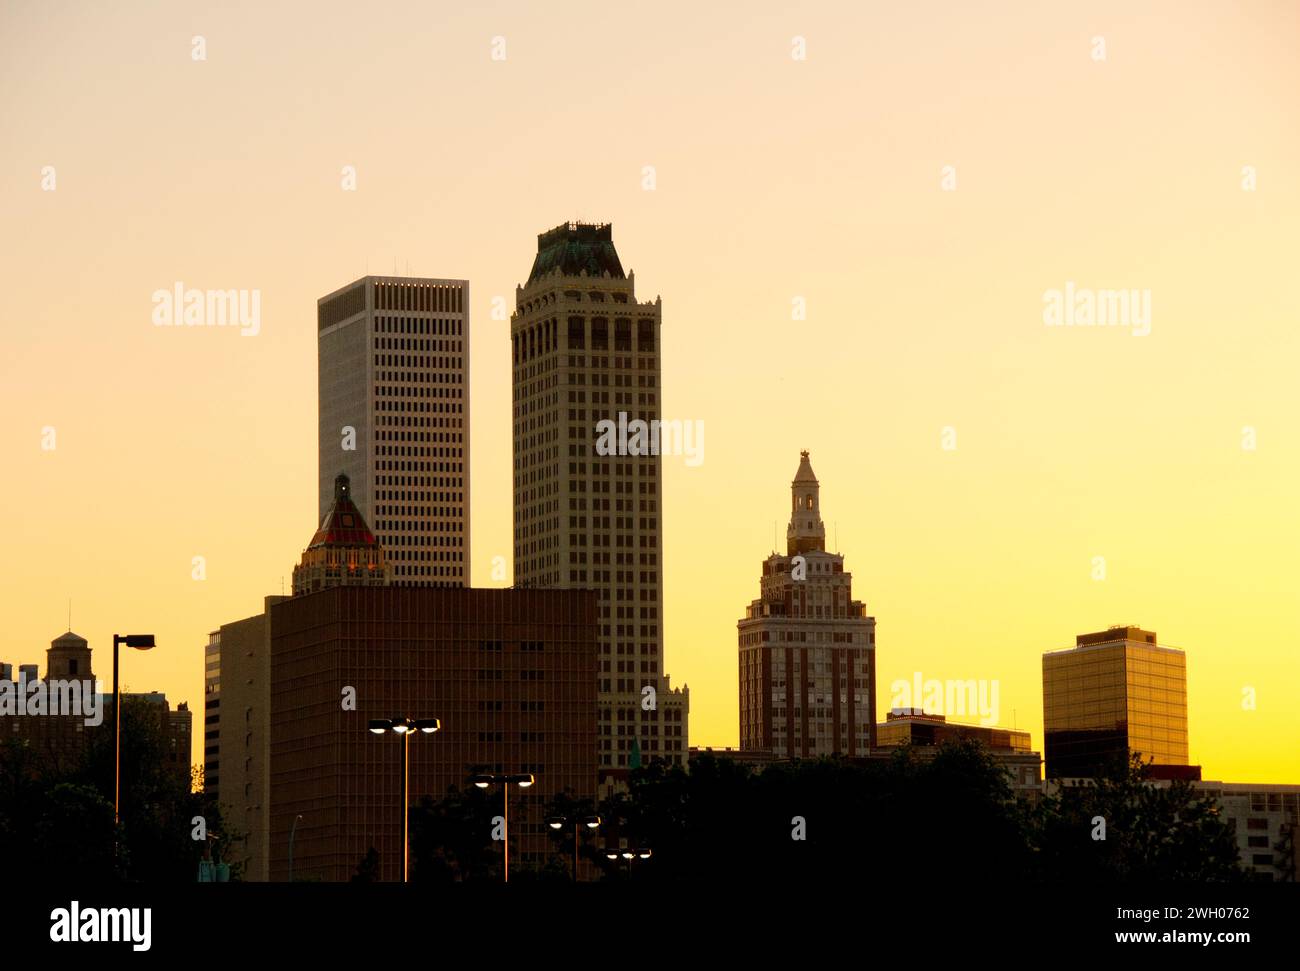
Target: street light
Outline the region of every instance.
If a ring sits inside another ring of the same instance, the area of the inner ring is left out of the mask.
[[[524,789],[533,785],[535,781],[533,774],[529,773],[507,774],[492,774],[482,773],[471,776],[470,780],[472,784],[481,789],[485,789],[494,784],[501,784],[503,788],[503,839],[504,861],[504,882],[508,882],[509,868],[508,812],[509,801],[508,794],[510,784],[515,784]]]
[[[113,684],[114,706],[115,764],[114,818],[116,827],[120,820],[120,727],[119,646],[124,644],[132,649],[147,650],[156,647],[154,634],[121,635],[113,634]]]
[[[289,838],[288,853],[288,882],[293,883],[294,843],[298,822],[303,819],[303,814],[297,814],[292,824]]]
[[[583,817],[576,817],[572,819],[574,827],[573,872],[573,879],[576,884],[578,880],[578,865],[580,833],[584,827],[594,831],[600,827],[601,819],[597,814]],[[557,831],[564,827],[571,819],[563,816],[552,816],[547,819],[547,823],[550,828]]]
[[[605,851],[606,858],[611,861],[625,860],[627,864],[628,873],[630,879],[632,870],[632,864],[634,860],[644,861],[651,859],[653,851],[649,848],[641,847],[626,847],[624,848],[610,848]]]
[[[434,718],[412,719],[408,717],[400,717],[392,719],[371,719],[368,724],[368,730],[377,735],[382,735],[389,730],[402,737],[402,796],[403,818],[403,882],[409,882],[409,745],[411,737],[417,733],[432,734],[440,730],[440,719]]]

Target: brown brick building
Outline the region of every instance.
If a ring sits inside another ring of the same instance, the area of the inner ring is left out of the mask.
[[[301,815],[295,838],[294,879],[348,880],[371,846],[379,852],[381,880],[401,880],[401,740],[391,733],[376,736],[366,729],[370,719],[439,717],[443,730],[411,740],[410,792],[413,805],[426,795],[442,798],[451,784],[464,789],[472,772],[533,772],[537,784],[526,790],[511,787],[511,862],[521,866],[543,862],[549,847],[543,806],[557,793],[569,788],[578,798],[596,796],[597,597],[593,591],[338,586],[270,605],[270,879],[287,880],[289,834],[296,816]],[[344,710],[349,687],[355,691],[355,709]]]
[[[852,574],[844,569],[844,556],[826,550],[825,529],[820,513],[820,490],[805,450],[791,486],[791,517],[787,531],[787,554],[772,553],[763,562],[759,599],[753,600],[738,623],[740,748],[767,751],[780,758],[812,758],[837,754],[851,757],[868,754],[875,743],[875,618],[868,615],[863,601],[853,599]]]

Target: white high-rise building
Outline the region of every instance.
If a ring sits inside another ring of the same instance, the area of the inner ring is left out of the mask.
[[[334,502],[336,476],[346,474],[350,481],[352,498],[385,552],[393,585],[465,586],[469,583],[470,503],[468,280],[366,276],[318,300],[319,476],[319,519],[326,517]]]

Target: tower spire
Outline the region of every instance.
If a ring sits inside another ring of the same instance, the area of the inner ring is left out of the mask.
[[[825,550],[825,528],[820,515],[819,494],[819,483],[811,467],[808,450],[802,450],[798,469],[791,485],[792,499],[792,510],[790,523],[787,530],[787,555],[793,555],[814,550]]]

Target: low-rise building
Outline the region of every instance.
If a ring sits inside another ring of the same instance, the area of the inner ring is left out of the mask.
[[[1223,815],[1232,822],[1236,835],[1241,865],[1257,879],[1264,881],[1295,881],[1300,870],[1300,785],[1236,783],[1202,781],[1193,783],[1194,790],[1215,797]]]
[[[1041,794],[1042,755],[1032,750],[1030,732],[991,726],[971,725],[949,722],[944,715],[927,714],[922,709],[905,708],[891,710],[886,717],[886,721],[875,726],[879,750],[889,750],[902,746],[909,746],[914,754],[921,759],[932,759],[944,743],[974,740],[982,744],[1007,771],[1014,795],[1035,802]]]

